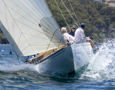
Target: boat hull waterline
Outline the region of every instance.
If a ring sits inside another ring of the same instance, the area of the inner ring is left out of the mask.
[[[59,50],[51,55],[44,59],[42,60],[44,61],[42,61],[36,65],[36,68],[39,73],[39,74],[43,75],[52,76],[63,76],[67,75],[67,76],[74,73],[75,72],[74,67],[74,63],[72,51],[71,46],[70,45],[66,47]]]
[[[89,43],[87,42],[85,43],[77,44],[69,45],[66,47],[59,50],[53,54],[44,59],[39,63],[36,66],[36,68],[39,73],[39,74],[43,75],[52,76],[74,76],[75,71],[77,74],[82,68],[83,67],[87,65],[90,60],[90,59],[92,55],[92,49]]]

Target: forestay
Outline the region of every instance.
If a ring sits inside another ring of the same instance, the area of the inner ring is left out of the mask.
[[[46,51],[50,49],[55,48],[59,46],[64,44],[64,40],[59,30],[58,26],[56,22],[53,18],[51,13],[47,5],[45,0],[0,0],[0,20],[2,25],[0,25],[2,27],[0,27],[8,39],[11,44],[18,55],[22,56],[26,56],[35,54],[41,52]]]

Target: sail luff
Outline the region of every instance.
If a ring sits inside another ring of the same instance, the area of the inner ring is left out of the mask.
[[[2,28],[2,32],[3,31],[5,35],[9,35],[6,37],[9,38],[9,42],[11,43],[18,54],[18,55],[22,55],[25,56],[34,54],[48,50],[54,48],[59,47],[57,46],[62,45],[64,44],[64,40],[59,30],[59,28],[56,22],[52,17],[52,15],[47,5],[45,0],[8,0],[0,0],[0,12],[1,12],[0,16],[0,20],[4,28]]]

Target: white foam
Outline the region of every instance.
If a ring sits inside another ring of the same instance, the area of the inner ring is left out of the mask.
[[[99,80],[103,80],[108,79],[115,78],[115,67],[114,69],[115,65],[115,55],[113,51],[114,49],[115,51],[115,44],[113,47],[113,44],[112,44],[108,42],[109,43],[104,43],[99,49],[99,50],[90,61],[89,65],[87,69],[88,70],[84,72],[81,77],[83,80],[84,76],[85,78],[88,77],[91,79],[91,78],[94,79]]]

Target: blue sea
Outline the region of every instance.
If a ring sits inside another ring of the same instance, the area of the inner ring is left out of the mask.
[[[39,75],[39,74],[36,68],[36,65],[32,65],[24,64],[23,61],[18,58],[10,45],[1,45],[0,48],[0,90],[115,90],[115,45],[114,43],[106,42],[108,43],[103,43],[103,44],[99,46],[99,50],[94,54],[85,70],[84,71],[78,78],[78,75],[76,73],[75,76],[67,79],[61,78],[50,77]],[[13,52],[11,56],[10,54],[10,50]]]

